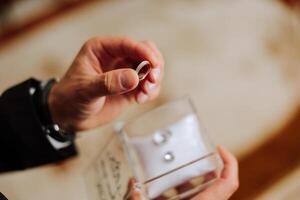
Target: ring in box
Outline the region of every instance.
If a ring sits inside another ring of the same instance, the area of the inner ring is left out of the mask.
[[[202,125],[200,124],[194,107],[189,99],[185,98],[164,105],[144,114],[136,119],[124,124],[119,133],[121,137],[123,146],[125,152],[131,169],[139,187],[141,188],[143,195],[146,199],[157,200],[161,198],[168,200],[182,199],[189,197],[202,190],[214,181],[218,177],[223,166],[223,164],[216,150],[204,132]]]

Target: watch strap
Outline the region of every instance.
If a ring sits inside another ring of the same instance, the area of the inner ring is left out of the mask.
[[[73,141],[75,138],[75,133],[71,132],[68,132],[62,129],[56,124],[53,122],[51,114],[48,103],[48,98],[53,85],[57,83],[56,79],[53,78],[49,80],[40,84],[39,106],[41,121],[43,125],[43,128],[47,135],[61,142],[69,141]]]

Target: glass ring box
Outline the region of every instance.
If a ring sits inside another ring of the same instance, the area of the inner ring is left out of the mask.
[[[121,138],[123,149],[124,150],[132,173],[136,181],[136,185],[140,188],[145,199],[154,200],[162,199],[167,200],[183,199],[189,197],[202,190],[214,181],[218,177],[223,166],[223,164],[214,146],[204,132],[203,128],[199,122],[197,114],[192,103],[189,98],[184,98],[168,103],[146,113],[122,125],[118,132]]]

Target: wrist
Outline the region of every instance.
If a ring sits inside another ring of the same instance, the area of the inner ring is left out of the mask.
[[[62,106],[67,106],[65,105],[60,105],[59,96],[59,83],[56,82],[52,87],[49,92],[48,99],[47,98],[48,104],[48,109],[51,116],[51,119],[54,124],[56,124],[62,129],[66,131],[70,131],[71,133],[72,129],[71,126],[70,127],[64,118],[62,109]]]
[[[64,127],[61,127],[61,123],[57,123],[58,121],[54,118],[52,117],[53,113],[54,112],[50,112],[50,107],[49,100],[50,94],[53,88],[56,84],[56,80],[54,79],[49,79],[51,80],[39,82],[36,88],[36,89],[32,96],[32,99],[35,105],[36,111],[36,113],[39,118],[40,124],[43,131],[46,135],[56,139],[57,140],[63,142],[67,141],[71,141],[74,139],[75,135],[73,132],[64,130]]]

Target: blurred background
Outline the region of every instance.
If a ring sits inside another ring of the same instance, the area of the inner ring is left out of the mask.
[[[161,95],[155,102],[142,106],[134,106],[119,119],[130,118],[153,107],[178,97],[189,95],[195,103],[200,116],[214,142],[227,147],[239,158],[241,187],[232,198],[238,200],[258,199],[271,200],[295,200],[300,198],[300,3],[296,0],[154,0],[133,0],[129,1],[107,0],[0,0],[0,92],[30,77],[42,79],[61,76],[69,66],[84,41],[94,36],[129,36],[136,39],[146,39],[154,41],[164,54],[166,65],[166,71]],[[86,199],[81,173],[106,142],[111,128],[107,126],[81,134],[77,142],[81,153],[80,157],[61,164],[42,167],[21,172],[0,174],[0,190],[11,199]]]

